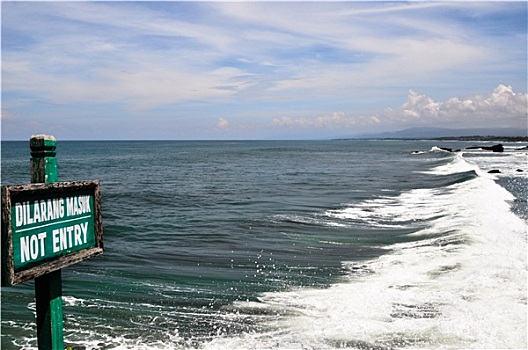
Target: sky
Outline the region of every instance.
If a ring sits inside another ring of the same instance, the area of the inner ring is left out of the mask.
[[[103,2],[33,2],[1,1],[2,97],[1,134],[2,140],[28,140],[32,134],[52,134],[59,140],[185,140],[314,139],[355,136],[368,133],[400,130],[412,127],[477,128],[503,127],[517,128],[526,136],[527,126],[527,2],[397,2],[199,2]]]

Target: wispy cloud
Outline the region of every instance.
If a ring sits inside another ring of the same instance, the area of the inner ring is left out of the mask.
[[[69,111],[76,105],[91,106],[95,110],[126,116],[140,125],[144,115],[156,113],[168,124],[172,118],[186,118],[189,130],[196,130],[208,120],[216,120],[219,107],[230,120],[229,127],[235,129],[235,124],[258,127],[275,120],[275,126],[310,124],[314,127],[327,128],[335,124],[348,127],[382,127],[389,120],[402,123],[413,120],[382,112],[389,106],[396,110],[408,90],[421,91],[447,103],[451,97],[484,94],[502,83],[517,91],[526,89],[526,3],[462,2],[286,2],[248,2],[4,2],[2,8],[2,95],[12,113],[27,119],[33,114],[42,114],[43,105],[56,106],[50,124],[62,124],[71,118],[60,112],[60,106]],[[15,100],[26,100],[23,106]]]

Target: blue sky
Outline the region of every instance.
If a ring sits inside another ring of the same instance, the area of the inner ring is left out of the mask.
[[[2,8],[2,140],[26,140],[34,133],[53,134],[58,140],[77,139],[289,139],[338,137],[421,126],[456,128],[494,127],[514,127],[527,132],[527,2],[517,2],[157,2],[3,2]]]

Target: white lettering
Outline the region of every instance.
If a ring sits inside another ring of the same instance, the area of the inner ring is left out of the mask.
[[[86,213],[91,212],[90,203],[90,196],[82,196],[83,204],[83,213]]]
[[[40,222],[40,207],[38,201],[35,201],[33,206],[33,210],[34,222]]]
[[[40,253],[41,257],[44,257],[45,255],[45,248],[44,239],[46,238],[47,234],[46,232],[41,232],[43,233],[39,233],[37,236],[40,242]]]
[[[54,219],[63,218],[64,216],[64,199],[62,198],[57,198],[53,199],[53,217]]]
[[[52,232],[53,254],[61,250],[59,244],[60,242],[59,229],[54,229]]]
[[[30,251],[31,259],[33,260],[37,258],[38,256],[38,240],[36,235],[32,235],[30,239]]]
[[[74,226],[68,226],[66,229],[66,230],[68,234],[68,248],[71,248],[73,245],[72,234],[74,227]],[[74,225],[76,226],[78,225]]]
[[[21,259],[21,263],[23,263],[29,260],[30,260],[30,255],[29,240],[29,236],[25,237],[21,237],[20,240]]]
[[[26,215],[25,224],[30,225],[28,224],[33,224],[33,219],[31,216],[30,207],[29,202],[25,202],[24,205],[24,210]]]
[[[79,225],[75,225],[74,228],[74,235],[75,245],[80,245],[83,243],[81,237],[81,226]]]
[[[21,263],[37,259],[40,254],[40,258],[45,256],[45,240],[47,233],[42,231],[41,233],[33,235],[20,238],[20,251],[21,255],[20,257]]]
[[[40,205],[40,213],[41,217],[40,218],[41,222],[43,221],[47,221],[49,216],[48,213],[46,203],[44,200],[41,200]]]
[[[67,216],[73,216],[77,214],[77,197],[68,197],[67,199],[66,197],[67,209]]]
[[[61,228],[59,229],[60,237],[60,250],[63,250],[68,249],[67,242],[66,228]]]
[[[30,205],[30,202],[19,202],[15,203],[15,227],[19,227],[36,223],[44,223],[44,222],[63,218],[65,213],[64,202],[64,198],[55,198],[46,200],[34,201],[33,206]],[[74,201],[72,205],[74,215],[79,214],[79,209],[76,203]]]
[[[83,223],[70,226],[52,230],[52,242],[53,252],[55,253],[88,243],[87,242],[88,226],[88,222],[83,222]]]
[[[81,229],[83,234],[84,240],[85,245],[87,242],[87,236],[88,222],[85,222],[81,224]]]
[[[49,199],[46,201],[47,211],[47,216],[49,220],[52,220],[58,218],[54,215],[52,201],[53,200]]]
[[[67,216],[73,216],[91,212],[90,201],[90,196],[86,195],[88,196],[84,196],[70,197],[66,198],[66,202]]]
[[[24,219],[23,206],[19,202],[15,203],[16,221],[16,227],[19,227],[23,225]]]

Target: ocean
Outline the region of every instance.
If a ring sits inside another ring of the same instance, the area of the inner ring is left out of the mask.
[[[77,349],[523,349],[527,348],[527,295],[528,151],[523,143],[506,143],[504,153],[464,148],[482,143],[450,141],[339,140],[329,141],[156,141],[77,142],[57,140],[59,181],[101,180],[105,254],[62,269],[65,345]],[[34,285],[31,281],[2,289],[1,349],[36,349]],[[29,142],[1,142],[2,185],[29,183]],[[451,152],[440,149],[447,147],[463,151]]]

